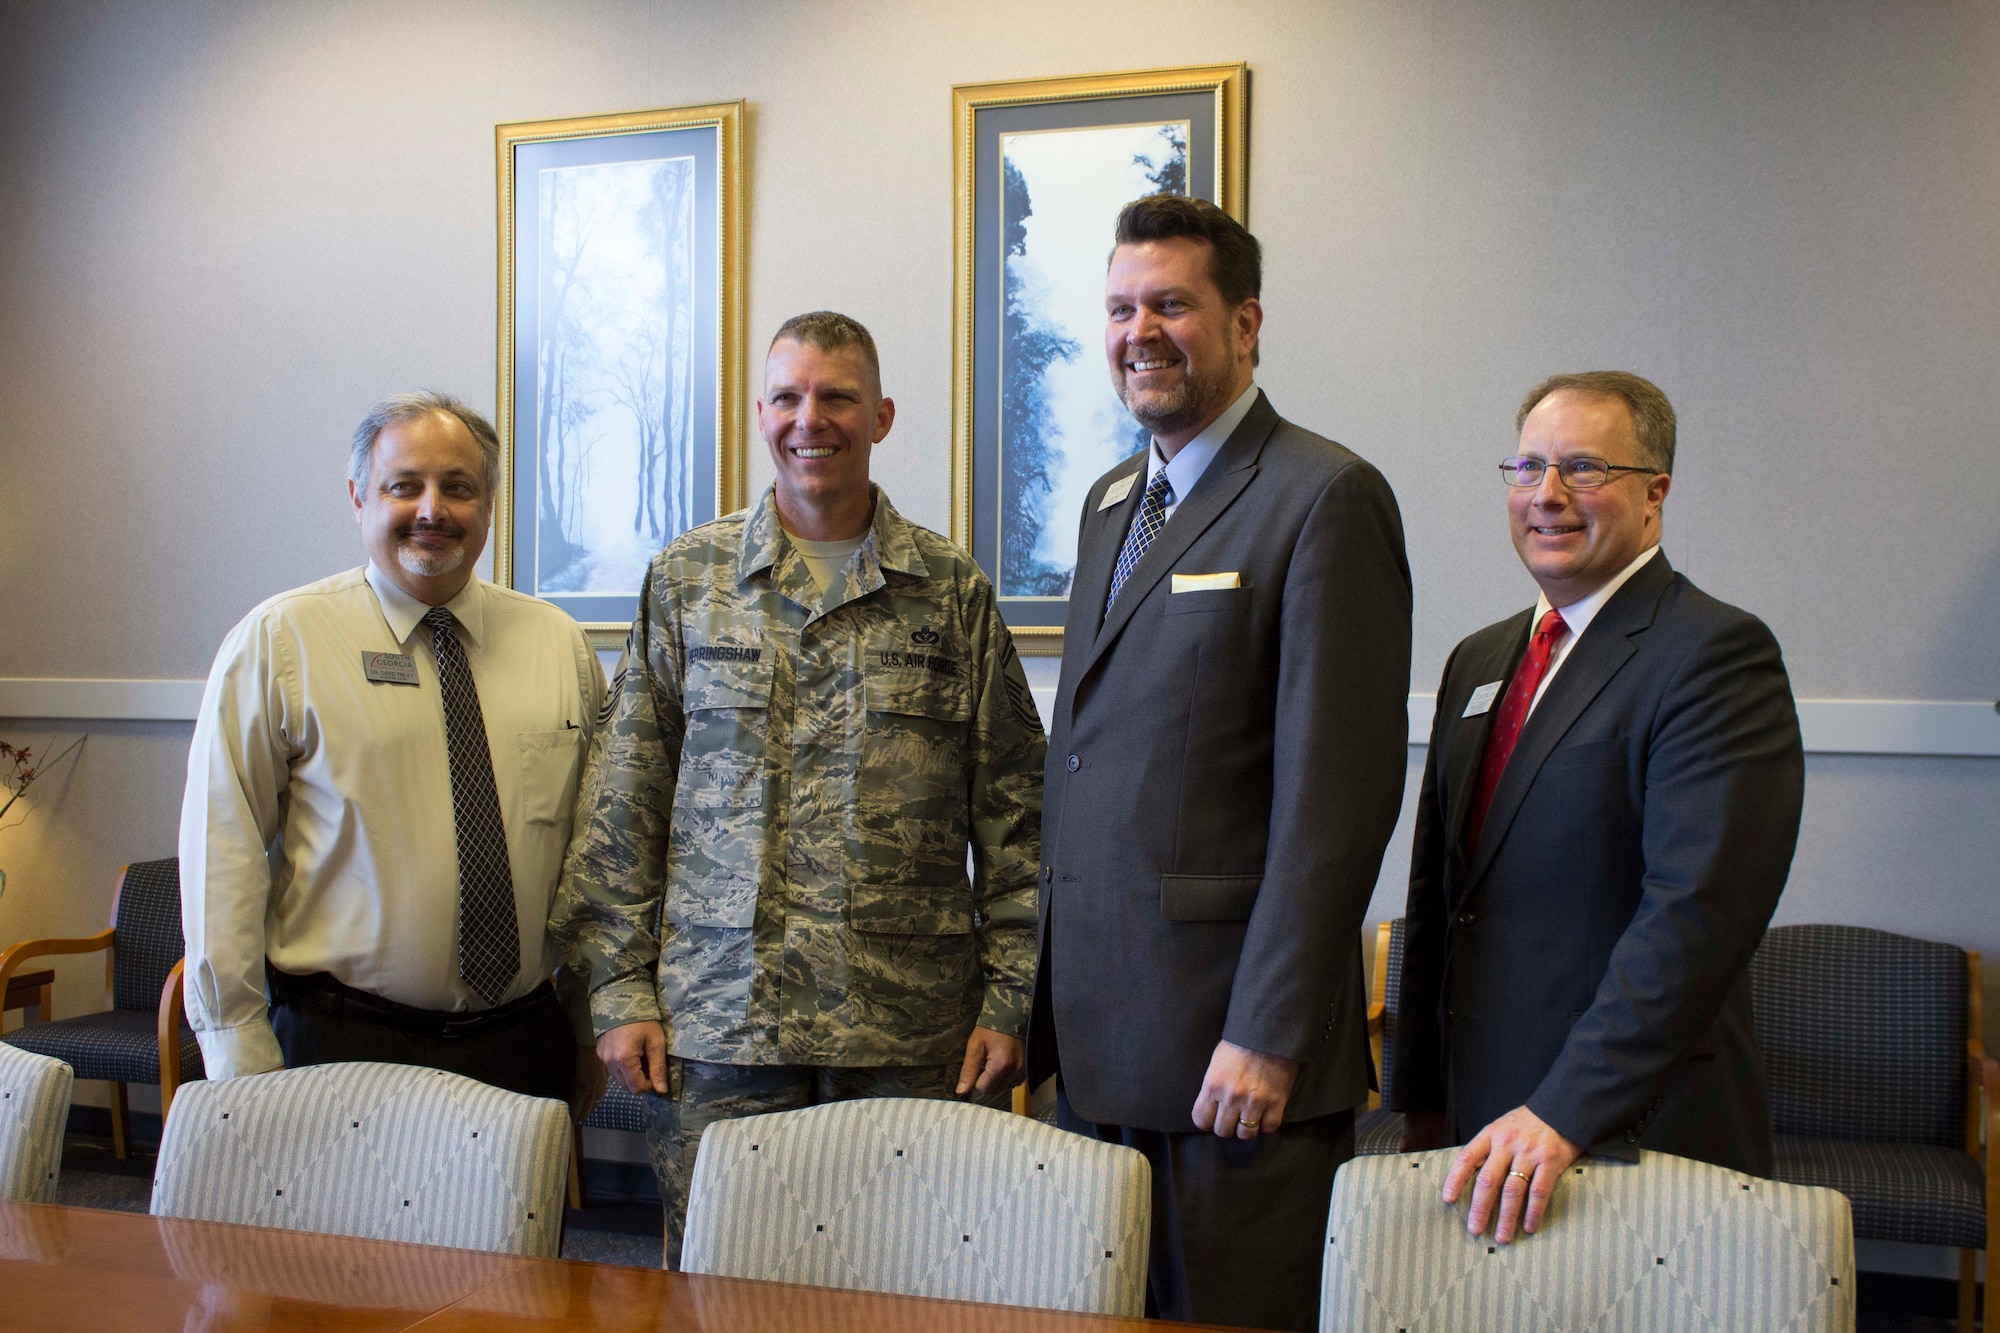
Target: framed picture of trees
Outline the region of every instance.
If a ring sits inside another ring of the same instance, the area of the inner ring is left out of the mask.
[[[743,505],[743,271],[741,157],[742,102],[497,126],[499,299],[497,414],[505,476],[494,515],[496,580],[564,607],[602,643],[624,635],[651,557],[675,535]]]
[[[1198,195],[1245,219],[1245,65],[1235,64],[958,86],[954,90],[955,257],[952,538],[969,549],[995,584],[1003,614],[1023,652],[1059,653],[1083,497],[1096,477],[1146,446],[1146,436],[1112,391],[1104,350],[1104,278],[1117,211],[1130,199],[1161,192]]]

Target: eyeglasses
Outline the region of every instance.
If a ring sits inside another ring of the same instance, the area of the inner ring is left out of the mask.
[[[1547,470],[1553,465],[1569,489],[1591,489],[1603,486],[1618,472],[1633,472],[1660,475],[1657,469],[1610,464],[1605,459],[1584,455],[1567,456],[1551,464],[1544,460],[1518,454],[1504,460],[1498,465],[1507,484],[1517,488],[1532,488],[1540,485]]]

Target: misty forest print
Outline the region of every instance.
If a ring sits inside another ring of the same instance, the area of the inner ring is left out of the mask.
[[[694,277],[695,159],[678,157],[544,169],[539,175],[539,293],[535,351],[536,527],[533,592],[634,595],[651,558],[670,539],[694,524]]]
[[[1187,194],[1189,125],[1186,121],[1004,134],[1001,138],[1004,293],[1000,380],[1000,595],[1007,597],[1066,597],[1073,577],[1079,514],[1089,486],[1116,462],[1146,447],[1148,437],[1123,408],[1112,388],[1103,353],[1105,271],[1117,211],[1132,199],[1155,193]]]

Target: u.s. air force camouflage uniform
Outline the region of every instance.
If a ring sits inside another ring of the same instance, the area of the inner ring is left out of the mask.
[[[716,1119],[872,1092],[951,1096],[973,1025],[1022,1035],[1032,987],[1044,732],[989,582],[960,548],[902,519],[877,487],[871,532],[822,592],[781,528],[770,491],[750,510],[686,532],[654,559],[594,743],[551,929],[589,981],[596,1031],[646,1019],[663,1021],[669,1034],[669,1097],[648,1095],[651,1151],[669,1209],[669,1263],[676,1260],[686,1183],[701,1129]]]

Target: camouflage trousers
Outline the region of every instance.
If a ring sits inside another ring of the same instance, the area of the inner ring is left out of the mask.
[[[689,1188],[702,1134],[710,1124],[737,1117],[797,1109],[834,1101],[866,1097],[896,1096],[953,1099],[962,1065],[850,1067],[760,1066],[715,1064],[672,1057],[668,1059],[668,1094],[643,1093],[648,1123],[645,1138],[665,1209],[665,1265],[679,1271]],[[1003,1110],[1011,1104],[1010,1088],[989,1095],[970,1093],[967,1099]]]

